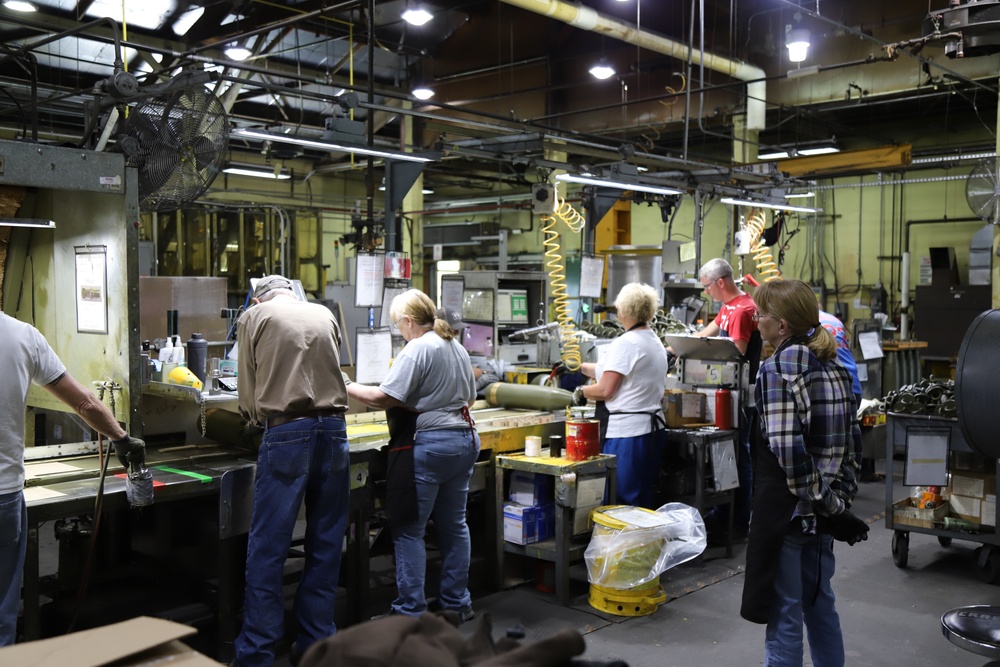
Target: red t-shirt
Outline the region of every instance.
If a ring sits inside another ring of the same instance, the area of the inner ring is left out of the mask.
[[[714,321],[720,328],[720,335],[738,341],[749,342],[753,333],[758,329],[757,323],[752,319],[757,310],[751,295],[744,293],[721,306],[720,310]]]

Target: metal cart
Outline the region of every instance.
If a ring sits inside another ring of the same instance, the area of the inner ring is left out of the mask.
[[[947,548],[955,538],[981,544],[975,553],[976,563],[981,579],[988,583],[1000,583],[1000,538],[992,527],[984,526],[992,531],[975,533],[966,531],[946,530],[936,523],[930,522],[930,527],[926,527],[896,522],[894,516],[893,484],[892,465],[894,451],[897,446],[905,449],[908,431],[918,430],[949,430],[949,452],[961,452],[976,453],[968,444],[956,419],[921,415],[888,413],[888,436],[886,440],[886,458],[887,468],[885,493],[886,507],[885,526],[893,532],[891,550],[894,563],[901,568],[905,568],[908,562],[909,541],[911,532],[936,536],[940,545]],[[989,459],[996,470],[997,459]],[[994,516],[994,526],[998,517]]]

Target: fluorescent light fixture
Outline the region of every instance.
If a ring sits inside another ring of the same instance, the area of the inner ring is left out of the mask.
[[[764,208],[800,212],[812,213],[821,212],[822,209],[807,207],[801,207],[784,204],[778,204],[767,202],[746,199],[732,198],[727,197],[719,200],[724,204]]]
[[[788,50],[788,55],[789,61],[798,63],[804,61],[807,57],[810,44],[810,34],[808,30],[803,28],[796,28],[788,31],[786,35],[786,46]]]
[[[0,226],[22,227],[41,228],[46,228],[53,229],[57,226],[53,220],[26,218],[0,218]]]
[[[777,150],[757,154],[757,160],[771,160],[784,159],[789,157],[788,152],[783,150]]]
[[[283,170],[276,172],[274,170],[258,169],[239,167],[228,167],[222,170],[225,173],[244,176],[273,179],[276,180],[287,180],[292,177]]]
[[[596,78],[600,80],[605,80],[615,75],[616,71],[608,62],[607,60],[602,58],[599,63],[590,68],[589,73]]]
[[[37,11],[37,7],[33,3],[22,0],[4,0],[3,4],[5,8],[15,11],[28,13]]]
[[[429,188],[422,188],[422,194],[426,195],[433,194],[434,194],[434,190]]]
[[[785,195],[785,199],[806,198],[815,197],[815,192],[809,191],[810,192],[794,193],[789,193]]]
[[[33,3],[21,0],[4,0],[3,5],[4,7],[13,11],[28,13],[37,11],[37,7]]]
[[[556,176],[556,180],[567,182],[606,187],[618,189],[651,193],[651,194],[674,195],[684,194],[682,190],[672,188],[635,183],[628,183],[602,179],[588,176],[580,176],[572,174],[560,174]]]
[[[429,99],[434,96],[435,92],[426,86],[420,85],[412,90],[412,95],[421,101],[425,101]]]
[[[235,61],[244,61],[252,55],[252,51],[240,45],[236,45],[225,48],[224,52],[227,57]]]
[[[415,26],[420,26],[424,25],[433,19],[433,14],[432,14],[421,6],[411,9],[407,9],[401,14],[401,18],[408,23]]]
[[[302,138],[291,135],[275,134],[247,128],[236,128],[231,131],[230,136],[240,138],[291,144],[326,151],[337,151],[412,162],[431,162],[432,158],[424,157],[409,153],[385,150]]]
[[[810,156],[837,153],[841,151],[837,146],[820,146],[816,147],[798,149],[798,154],[804,156]]]

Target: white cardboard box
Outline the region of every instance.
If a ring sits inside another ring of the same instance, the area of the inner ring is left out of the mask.
[[[950,510],[951,514],[956,515],[965,520],[978,523],[980,520],[982,509],[982,501],[978,498],[973,498],[952,494],[949,499]]]
[[[986,494],[981,506],[981,524],[987,526],[996,526],[996,494]]]
[[[529,507],[540,505],[551,502],[553,495],[553,488],[554,478],[549,475],[520,471],[512,471],[510,478],[510,487],[509,500],[516,504]]]
[[[521,505],[516,503],[505,503],[503,512],[504,540],[515,544],[524,545],[536,542],[538,538],[537,527],[537,512],[542,508]]]

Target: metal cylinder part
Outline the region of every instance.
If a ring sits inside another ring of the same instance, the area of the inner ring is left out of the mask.
[[[972,449],[984,456],[991,458],[1000,458],[1000,439],[997,438],[993,412],[1000,403],[1000,384],[997,380],[1000,371],[1000,310],[989,310],[979,315],[970,326],[965,335],[959,351],[956,370],[955,399],[959,424],[966,440]]]
[[[205,436],[225,446],[254,451],[259,449],[262,434],[262,430],[252,427],[238,414],[229,410],[218,408],[205,410]]]
[[[489,405],[496,407],[530,409],[545,411],[552,411],[566,408],[572,402],[572,393],[563,389],[530,385],[498,382],[488,385],[485,390],[485,397]]]

